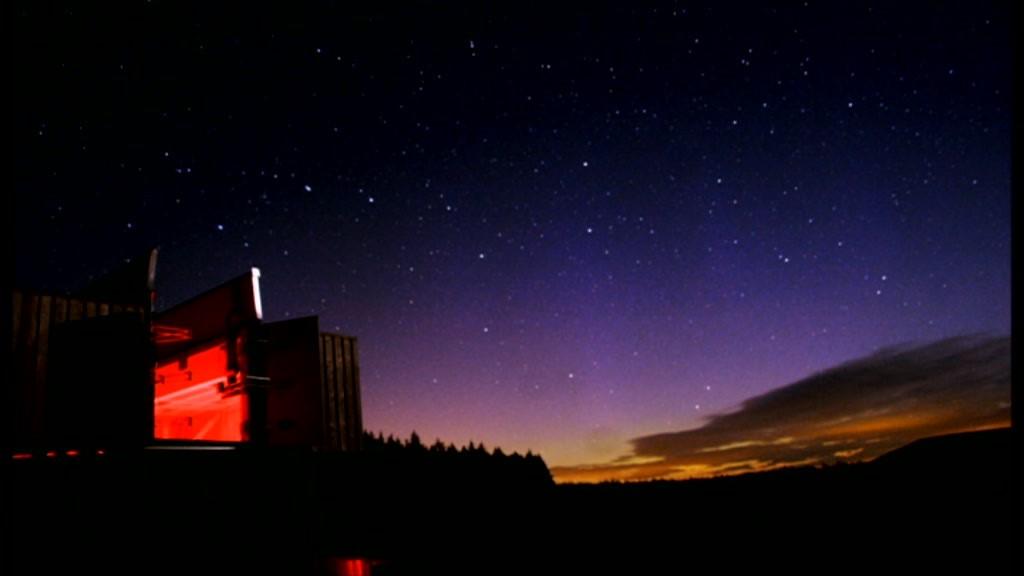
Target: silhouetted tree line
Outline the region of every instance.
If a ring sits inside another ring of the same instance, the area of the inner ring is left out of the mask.
[[[483,443],[472,442],[459,448],[452,443],[445,444],[439,437],[429,447],[424,443],[414,430],[406,441],[390,435],[385,437],[383,433],[364,432],[362,453],[379,465],[383,464],[387,467],[405,467],[419,476],[422,481],[441,481],[462,484],[469,480],[485,481],[493,485],[547,486],[553,483],[549,470],[541,457],[529,451],[524,455],[514,452],[507,455],[499,446],[490,451]]]
[[[492,451],[488,451],[484,443],[475,444],[471,439],[468,445],[458,448],[452,443],[445,444],[439,437],[428,447],[423,443],[419,435],[413,430],[408,440],[401,440],[389,434],[385,439],[383,432],[376,433],[364,431],[363,436],[363,450],[367,451],[388,452],[386,451],[399,452],[406,450],[417,452],[427,451],[434,454],[472,454],[488,456],[499,458],[510,457],[514,458],[541,459],[530,451],[524,456],[514,452],[510,455],[506,455],[499,446]]]
[[[337,554],[390,558],[422,558],[457,541],[463,543],[459,550],[483,550],[499,541],[495,536],[512,527],[535,522],[540,510],[554,497],[555,485],[542,457],[534,454],[507,454],[500,449],[488,450],[484,444],[475,442],[460,448],[438,440],[427,446],[415,432],[406,440],[365,432],[361,451],[325,453],[311,461],[315,467],[313,490],[317,513],[323,519],[317,529],[325,542],[332,543]]]

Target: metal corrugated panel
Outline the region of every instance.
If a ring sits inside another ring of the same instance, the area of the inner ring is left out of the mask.
[[[67,321],[69,304],[67,299],[59,297],[55,299],[55,323],[62,323]]]
[[[12,331],[11,350],[14,351],[18,341],[18,337],[21,327],[21,319],[22,315],[21,311],[22,303],[22,294],[19,292],[14,292],[12,296],[12,321],[13,329]]]
[[[24,357],[19,359],[22,369],[20,381],[16,385],[21,384],[23,388],[23,397],[26,402],[24,409],[28,427],[22,433],[30,438],[39,438],[39,429],[42,424],[38,422],[40,414],[37,408],[37,399],[41,387],[37,377],[36,368],[38,355],[37,342],[40,301],[38,297],[32,296],[26,299],[26,306],[27,316],[24,321],[27,327],[23,351]]]
[[[334,340],[325,334],[322,338],[324,348],[323,379],[323,389],[325,421],[325,448],[338,448],[338,425],[336,388],[335,383],[337,376],[337,359],[335,353]]]
[[[352,377],[350,381],[350,405],[352,406],[353,414],[350,427],[351,449],[358,450],[362,449],[363,427],[363,423],[361,413],[361,395],[360,376],[357,339],[353,337],[349,339],[351,343],[352,373]]]
[[[54,327],[68,322],[96,316],[97,312],[112,306],[112,304],[67,297],[32,293],[14,289],[12,296],[11,348],[13,357],[13,381],[15,405],[9,408],[13,410],[14,434],[14,444],[17,449],[31,450],[39,445],[47,435],[46,387],[47,375],[50,370],[49,361],[50,340]],[[121,305],[120,309],[125,313],[144,317],[144,310],[139,306]]]
[[[352,385],[354,377],[354,361],[352,351],[354,346],[351,338],[343,337],[339,339],[343,350],[344,360],[344,377],[340,384],[343,391],[343,405],[346,425],[344,439],[344,444],[346,449],[351,449],[355,446],[352,437],[352,433],[356,420],[355,416],[354,395],[352,392]]]
[[[38,319],[34,373],[34,388],[35,392],[34,405],[34,410],[37,416],[34,421],[33,431],[34,437],[41,438],[46,432],[46,415],[47,411],[46,378],[50,333],[50,322],[51,318],[50,309],[52,300],[50,296],[43,295],[39,298]]]
[[[337,334],[321,333],[320,337],[321,351],[321,372],[324,427],[324,443],[323,448],[337,450],[354,450],[359,448],[362,433],[358,378],[359,378],[355,339]]]
[[[78,299],[71,299],[69,302],[69,309],[68,320],[71,321],[82,319],[83,315],[83,309],[84,305],[82,300]]]
[[[346,441],[348,433],[347,428],[347,400],[345,396],[345,383],[348,377],[347,371],[348,367],[348,359],[345,353],[344,341],[344,337],[335,335],[332,338],[334,344],[336,357],[336,378],[334,383],[338,402],[337,408],[339,424],[338,428],[339,432],[337,443],[338,448],[343,450],[347,448]]]
[[[329,412],[329,404],[327,395],[329,378],[333,378],[333,374],[330,372],[332,364],[329,360],[330,351],[329,342],[323,335],[319,335],[318,340],[320,351],[320,376],[318,393],[319,403],[320,423],[317,438],[318,446],[327,446],[331,443],[329,423],[330,419]]]

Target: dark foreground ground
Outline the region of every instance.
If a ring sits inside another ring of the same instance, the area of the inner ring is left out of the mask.
[[[737,571],[827,573],[852,570],[1006,574],[1021,548],[1019,487],[1011,482],[1011,432],[1003,430],[921,441],[869,464],[817,469],[800,469],[716,480],[622,485],[554,486],[532,472],[439,471],[421,462],[387,460],[384,456],[328,457],[286,452],[205,452],[157,451],[89,457],[36,459],[5,463],[4,556],[13,562],[9,574],[171,573],[176,574],[330,574],[337,558],[369,559],[373,574],[526,573],[580,574],[589,572],[639,574],[733,573]]]

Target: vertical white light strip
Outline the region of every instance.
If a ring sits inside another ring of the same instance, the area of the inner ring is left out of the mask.
[[[253,293],[255,312],[257,320],[262,320],[262,308],[260,290],[259,282],[260,276],[260,270],[254,266],[251,270],[253,287]]]

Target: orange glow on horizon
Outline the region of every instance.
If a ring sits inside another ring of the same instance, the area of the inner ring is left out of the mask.
[[[1005,428],[1011,425],[1009,419],[1000,418],[994,421],[967,425],[956,423],[956,414],[939,411],[902,414],[851,421],[825,428],[809,427],[788,430],[800,441],[746,441],[706,446],[694,445],[691,454],[648,462],[620,462],[582,466],[551,467],[551,473],[556,483],[642,482],[652,480],[685,480],[729,476],[787,468],[831,463],[840,460],[846,462],[870,462],[885,453],[925,437]]]
[[[944,414],[930,414],[918,413],[916,414],[902,414],[886,417],[860,420],[830,427],[824,431],[825,435],[842,437],[871,435],[895,431],[904,432],[925,427],[944,420]]]

